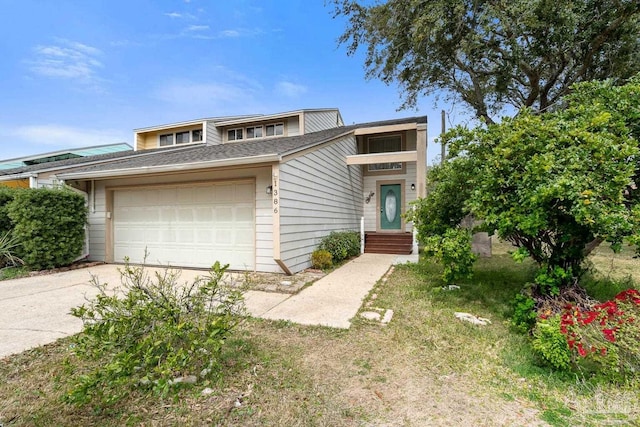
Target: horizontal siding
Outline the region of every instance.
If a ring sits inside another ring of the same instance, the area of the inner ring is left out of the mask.
[[[106,253],[106,188],[136,185],[151,185],[174,184],[184,182],[198,182],[253,178],[256,184],[255,217],[256,270],[264,272],[281,272],[280,267],[275,263],[273,255],[273,238],[272,233],[273,217],[271,207],[271,197],[265,193],[266,187],[271,185],[271,167],[263,168],[241,169],[221,171],[208,171],[175,175],[106,180],[107,181],[95,181],[95,212],[90,207],[89,212],[90,260],[105,261]]]
[[[334,110],[335,111],[316,111],[304,112],[304,118],[305,122],[304,125],[305,133],[308,133],[334,128],[338,126],[338,112]]]
[[[351,230],[357,231],[362,213],[362,175],[360,166],[347,166],[345,157],[356,153],[355,139],[351,136],[347,136],[333,144],[282,164],[280,168],[280,214],[281,258],[291,271],[296,272],[310,266],[310,255],[317,247],[321,239],[332,231]]]
[[[382,175],[368,175],[364,177],[363,197],[367,197],[370,192],[374,192],[376,194],[371,198],[370,203],[363,203],[364,208],[365,226],[365,231],[376,231],[377,220],[377,200],[379,196],[377,188],[377,182],[382,181],[405,180],[405,185],[403,214],[410,206],[410,202],[416,199],[417,195],[417,190],[411,190],[411,184],[417,184],[416,173],[416,162],[406,162],[406,174]],[[412,231],[412,223],[405,223],[405,231],[409,232]]]

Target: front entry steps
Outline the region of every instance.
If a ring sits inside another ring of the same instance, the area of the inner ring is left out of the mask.
[[[387,233],[365,232],[365,253],[394,254],[403,254],[407,255],[412,253],[413,241],[413,237],[411,233]]]

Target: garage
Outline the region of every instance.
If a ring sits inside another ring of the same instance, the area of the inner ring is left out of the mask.
[[[118,189],[113,191],[113,253],[115,262],[122,262],[126,256],[134,263],[142,263],[146,247],[148,252],[147,264],[159,264],[185,267],[210,268],[216,260],[230,264],[231,269],[255,269],[255,183],[251,181],[228,182]]]

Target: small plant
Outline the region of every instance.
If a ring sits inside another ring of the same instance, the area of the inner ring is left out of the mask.
[[[560,328],[561,321],[560,316],[556,315],[551,317],[539,319],[533,331],[533,337],[532,346],[534,351],[547,363],[559,370],[569,370],[572,365],[572,354],[565,337]]]
[[[0,235],[0,268],[11,267],[19,266],[24,264],[20,258],[16,256],[15,252],[19,245],[17,239],[11,236],[11,232],[7,232]]]
[[[433,258],[444,267],[442,278],[448,284],[452,284],[460,279],[472,277],[473,272],[472,268],[477,256],[471,252],[471,231],[463,228],[457,228],[453,229],[448,229],[442,236],[438,235],[428,237],[425,241],[425,254]]]
[[[536,303],[532,297],[521,293],[516,296],[513,303],[514,311],[511,322],[520,332],[527,333],[533,328],[536,323],[537,318]]]
[[[566,306],[561,318],[560,330],[565,335],[569,348],[579,357],[599,367],[601,371],[614,377],[632,375],[638,375],[640,371],[640,292],[635,289],[628,289],[617,294],[614,299],[595,305],[590,309],[583,309],[570,304]]]
[[[92,282],[99,292],[96,298],[81,306],[72,309],[72,315],[81,319],[84,324],[83,330],[75,339],[75,354],[82,359],[104,361],[95,370],[75,378],[74,384],[66,396],[66,402],[78,404],[93,402],[100,406],[107,406],[125,398],[133,389],[165,395],[180,384],[197,382],[211,378],[219,367],[221,352],[225,340],[244,312],[241,292],[221,283],[226,267],[216,262],[207,277],[197,279],[192,283],[178,284],[179,271],[167,269],[152,276],[142,267],[131,266],[127,262],[121,271],[122,287],[109,289],[94,276]]]
[[[360,235],[358,232],[346,231],[344,232],[332,232],[321,240],[318,249],[327,251],[331,254],[333,263],[337,263],[351,257],[356,256],[360,253]]]
[[[318,249],[312,253],[311,258],[312,267],[318,269],[324,269],[329,268],[333,265],[332,261],[332,257],[331,253],[325,250]]]

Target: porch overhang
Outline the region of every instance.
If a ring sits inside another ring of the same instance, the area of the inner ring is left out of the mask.
[[[369,154],[351,155],[346,157],[346,161],[348,165],[363,165],[383,163],[410,162],[416,162],[418,158],[417,151],[403,151],[401,152],[390,152]]]

